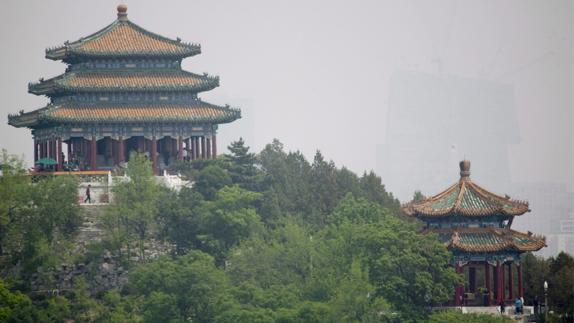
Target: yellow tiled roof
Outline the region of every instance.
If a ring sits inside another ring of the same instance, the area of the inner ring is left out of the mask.
[[[166,41],[157,37],[152,36],[138,28],[134,28],[134,24],[122,23],[115,26],[99,37],[83,42],[77,48],[80,50],[90,52],[118,52],[153,51],[160,50],[164,52],[170,52],[174,53],[179,52],[183,47],[179,44]]]
[[[218,106],[197,100],[189,103],[173,104],[148,104],[144,105],[112,104],[101,105],[73,104],[51,105],[41,109],[19,115],[9,115],[9,124],[18,127],[35,127],[43,123],[98,123],[102,122],[109,123],[152,122],[177,122],[200,123],[228,123],[241,118],[240,110],[228,107]]]
[[[119,19],[97,32],[74,42],[67,42],[62,46],[49,49],[46,50],[46,57],[55,60],[61,59],[66,60],[74,56],[87,56],[104,57],[111,56],[118,57],[135,56],[156,57],[160,56],[183,57],[192,56],[201,52],[200,45],[185,43],[179,40],[173,40],[148,31],[130,21],[126,19]]]
[[[121,105],[117,106],[61,106],[48,113],[49,118],[61,121],[67,120],[80,121],[115,122],[138,121],[201,121],[205,122],[210,121],[232,121],[236,119],[235,110],[217,106],[202,102],[194,105],[170,105],[130,106]]]
[[[202,76],[180,70],[154,71],[117,71],[95,72],[69,72],[63,75],[38,83],[29,85],[30,92],[37,94],[48,94],[59,91],[68,90],[98,91],[105,90],[112,91],[157,90],[182,90],[203,91],[212,89],[218,86],[218,78],[206,76]]]

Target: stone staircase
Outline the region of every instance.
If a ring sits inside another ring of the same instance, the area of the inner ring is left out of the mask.
[[[102,229],[100,227],[102,217],[105,210],[106,205],[88,204],[82,204],[81,207],[84,219],[83,223],[79,230],[79,233],[76,238],[76,245],[81,248],[85,248],[88,244],[101,241],[103,233]]]

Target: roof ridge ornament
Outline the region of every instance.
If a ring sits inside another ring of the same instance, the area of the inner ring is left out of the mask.
[[[127,5],[125,4],[121,4],[117,6],[117,12],[118,20],[121,21],[127,21]]]
[[[470,174],[470,165],[471,165],[469,160],[464,159],[459,163],[460,171],[461,181],[465,180],[469,180]]]

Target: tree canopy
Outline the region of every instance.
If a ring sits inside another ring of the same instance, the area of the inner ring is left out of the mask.
[[[451,267],[451,255],[435,235],[420,235],[417,223],[405,220],[399,212],[400,205],[374,172],[366,172],[359,176],[327,159],[318,151],[309,162],[301,152],[287,152],[276,139],[257,154],[250,152],[244,141],[240,140],[229,145],[229,153],[216,159],[176,163],[176,169],[194,184],[179,191],[170,190],[154,182],[150,161],[143,155],[136,155],[129,161],[126,171],[129,177],[114,184],[114,196],[103,215],[103,241],[90,247],[93,253],[111,252],[112,257],[128,269],[128,284],[99,294],[89,291],[89,274],[74,282],[74,289],[64,296],[27,296],[26,278],[38,272],[38,268],[52,268],[74,249],[71,242],[81,222],[77,198],[77,183],[66,177],[50,177],[33,184],[18,158],[4,154],[0,179],[0,238],[4,283],[0,280],[0,321],[27,322],[263,322],[492,322],[505,322],[502,318],[477,315],[463,315],[455,311],[431,312],[430,306],[443,304],[453,296],[455,286],[463,280]],[[552,306],[563,313],[572,313],[572,256],[561,254],[546,260],[527,254],[523,260],[527,299],[540,294],[541,282],[549,280]],[[148,246],[155,240],[170,247],[161,257],[148,257]],[[22,267],[19,275],[6,273]]]

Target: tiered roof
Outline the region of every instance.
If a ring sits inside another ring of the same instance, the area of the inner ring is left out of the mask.
[[[130,70],[112,71],[85,71],[69,72],[53,78],[35,83],[29,85],[29,92],[38,95],[54,95],[59,93],[80,92],[97,92],[101,91],[112,92],[137,91],[159,90],[180,91],[191,91],[198,92],[211,90],[219,85],[219,78],[203,75],[203,76],[180,70],[143,71],[139,70],[134,71]]]
[[[471,181],[469,176],[470,162],[464,160],[461,164],[461,177],[459,181],[442,192],[434,196],[419,202],[407,204],[403,209],[407,215],[425,218],[432,218],[456,216],[475,217],[480,217],[500,215],[509,216],[518,216],[530,211],[528,202],[513,200],[508,196],[501,196],[488,191]]]
[[[182,58],[200,53],[200,46],[166,38],[145,30],[127,19],[127,6],[119,5],[117,20],[96,33],[73,42],[46,51],[46,58],[61,60],[71,65],[64,74],[29,85],[29,93],[48,96],[53,99],[48,106],[34,111],[9,116],[9,124],[18,127],[38,128],[52,125],[80,123],[165,122],[181,122],[189,124],[214,124],[231,122],[241,117],[240,110],[206,103],[197,98],[197,93],[210,90],[219,86],[219,77],[195,74],[181,70],[180,62]],[[176,92],[183,95],[169,95]]]
[[[46,50],[46,57],[50,59],[69,61],[107,57],[167,57],[182,58],[191,56],[201,53],[200,45],[181,42],[180,39],[173,40],[148,31],[135,24],[127,19],[127,6],[121,4],[118,8],[118,19],[98,32],[73,42],[67,42],[62,46],[57,47]]]
[[[446,222],[451,220],[456,223],[451,226],[431,225],[424,231],[438,233],[439,238],[449,249],[465,253],[493,253],[505,251],[510,252],[521,252],[536,251],[546,246],[544,237],[534,235],[530,233],[526,234],[510,229],[513,217],[529,212],[528,202],[513,200],[508,196],[501,196],[488,191],[470,180],[470,162],[466,160],[460,163],[460,180],[441,193],[421,201],[408,203],[403,208],[403,212],[409,216],[414,216],[428,223],[433,223],[437,221]],[[496,224],[502,226],[502,221],[508,219],[512,220],[503,227],[496,227]],[[463,225],[461,221],[466,221],[468,225]],[[480,222],[488,217],[484,222]]]
[[[544,237],[531,234],[525,234],[514,230],[502,228],[453,228],[449,229],[432,229],[427,232],[433,232],[438,234],[439,238],[449,249],[472,253],[486,253],[504,251],[514,251],[523,252],[536,251],[546,246]]]
[[[222,107],[197,100],[184,104],[167,104],[156,103],[143,104],[88,104],[76,103],[57,105],[50,105],[28,113],[24,113],[11,120],[12,125],[18,127],[26,127],[39,126],[56,122],[61,123],[77,122],[92,123],[157,122],[187,122],[191,124],[214,123],[218,124],[232,122],[240,117],[240,110],[227,107]]]

